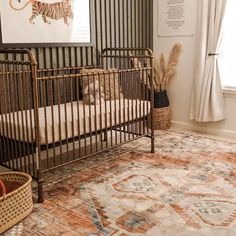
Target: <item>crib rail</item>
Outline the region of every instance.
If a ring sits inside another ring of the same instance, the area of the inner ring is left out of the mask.
[[[78,66],[80,67],[71,67],[59,68],[55,68],[39,69],[37,71],[37,77],[44,77],[55,76],[66,75],[70,75],[79,74],[81,69],[85,67],[81,66]],[[86,68],[97,68],[100,66],[86,66]]]

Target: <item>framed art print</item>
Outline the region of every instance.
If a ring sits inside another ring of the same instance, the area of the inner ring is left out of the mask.
[[[159,0],[158,9],[158,14],[159,18],[158,23],[158,36],[161,37],[175,37],[182,36],[180,37],[189,36],[193,36],[194,28],[194,22],[192,19],[192,12],[194,12],[196,8],[196,5],[197,1],[195,0]]]
[[[91,43],[92,39],[91,34],[91,7],[90,0],[5,0],[0,2],[1,26],[1,34],[2,44],[42,44],[79,43],[84,44]]]

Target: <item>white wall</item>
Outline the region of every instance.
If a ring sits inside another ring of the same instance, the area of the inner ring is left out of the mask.
[[[236,96],[234,93],[233,95],[225,94],[225,101],[227,113],[227,119],[223,121],[219,122],[199,123],[190,121],[189,117],[190,111],[190,105],[193,81],[194,79],[196,53],[198,49],[196,46],[197,39],[196,36],[198,9],[198,1],[193,1],[196,6],[192,9],[196,9],[192,13],[192,19],[194,22],[194,30],[193,28],[194,35],[189,37],[158,37],[158,1],[156,0],[154,2],[154,56],[159,56],[162,51],[167,57],[174,43],[178,42],[183,45],[183,51],[180,57],[179,63],[177,67],[177,72],[176,76],[170,83],[168,89],[172,111],[172,116],[173,126],[176,126],[216,134],[225,136],[236,137]]]

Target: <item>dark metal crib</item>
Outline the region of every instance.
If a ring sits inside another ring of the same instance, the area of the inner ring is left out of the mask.
[[[0,165],[4,166],[13,170],[22,171],[30,174],[38,182],[38,201],[43,203],[43,174],[46,172],[108,149],[144,136],[151,139],[151,151],[154,152],[153,107],[153,58],[151,50],[147,49],[133,48],[128,49],[114,48],[112,49],[104,49],[101,56],[101,65],[97,67],[76,67],[39,70],[34,56],[30,50],[22,49],[1,49],[0,72]]]

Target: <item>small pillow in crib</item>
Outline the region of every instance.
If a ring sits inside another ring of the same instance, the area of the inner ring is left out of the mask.
[[[88,69],[84,68],[85,69],[81,69],[80,73],[83,74],[80,81],[81,81],[81,85],[83,94],[89,94],[85,91],[86,87],[90,84],[93,84],[97,81],[98,86],[100,86],[104,96],[104,100],[117,100],[115,99],[123,98],[123,94],[119,83],[119,75],[117,70],[113,69],[108,70],[97,68]],[[89,75],[88,74],[88,73],[93,73]],[[109,73],[104,73],[104,72],[108,72]]]
[[[104,103],[104,93],[103,89],[99,87],[99,85],[98,81],[93,82],[95,83],[91,83],[84,87],[83,93],[83,99],[85,103],[85,104],[89,104],[96,105]]]

